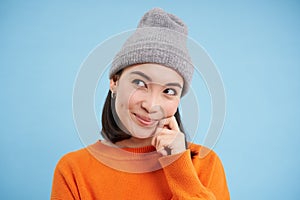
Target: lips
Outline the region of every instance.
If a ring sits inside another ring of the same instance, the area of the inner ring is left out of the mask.
[[[134,114],[135,117],[138,123],[142,126],[149,127],[154,125],[157,121],[152,119],[151,118],[136,114]]]

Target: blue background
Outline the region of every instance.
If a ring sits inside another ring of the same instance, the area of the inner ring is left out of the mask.
[[[296,1],[205,1],[201,0],[197,1],[112,1],[108,2],[92,1],[12,1],[0,2],[0,86],[1,90],[0,107],[1,132],[0,199],[49,199],[53,173],[56,163],[63,154],[83,147],[75,128],[72,113],[72,94],[75,78],[81,64],[91,50],[98,44],[112,35],[136,27],[138,20],[150,8],[161,7],[183,19],[189,27],[190,36],[200,43],[207,51],[218,67],[223,79],[227,97],[227,113],[225,125],[219,141],[214,149],[222,159],[226,173],[232,199],[296,199],[300,194],[300,158],[299,153],[300,147],[300,55],[300,4]]]

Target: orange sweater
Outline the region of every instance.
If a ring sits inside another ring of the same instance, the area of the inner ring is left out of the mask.
[[[176,200],[210,200],[214,199],[221,200],[230,200],[224,172],[221,162],[216,154],[212,150],[204,159],[196,155],[192,160],[190,156],[190,151],[200,151],[201,146],[193,144],[189,144],[189,149],[180,155],[162,156],[156,153],[154,147],[132,148],[125,148],[122,150],[102,144],[100,141],[96,143],[78,151],[69,153],[62,158],[58,163],[55,170],[52,189],[51,200],[93,200],[115,200],[127,199],[134,200],[138,199],[149,200],[165,200],[169,199]]]

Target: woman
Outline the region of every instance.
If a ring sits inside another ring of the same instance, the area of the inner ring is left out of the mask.
[[[179,18],[160,9],[156,8],[147,12],[142,18],[137,29],[127,41],[114,59],[110,71],[110,87],[102,113],[102,135],[105,139],[78,151],[67,154],[58,163],[54,175],[51,199],[137,199],[196,199],[200,200],[217,199],[229,199],[229,194],[221,161],[213,151],[203,158],[198,156],[201,146],[187,142],[180,118],[178,107],[181,97],[187,93],[193,72],[193,66],[186,46],[187,32],[187,27]]]

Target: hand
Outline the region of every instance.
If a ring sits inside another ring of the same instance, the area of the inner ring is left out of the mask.
[[[167,155],[171,155],[181,153],[185,151],[186,150],[185,141],[185,136],[180,130],[177,123],[176,119],[173,115],[172,117],[166,118],[160,121],[159,125],[153,138],[151,144],[156,148],[157,152],[158,152],[165,156]]]

